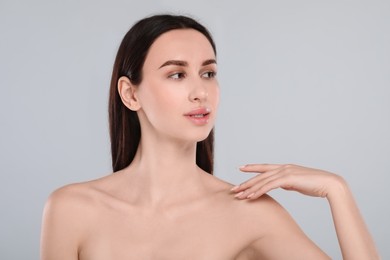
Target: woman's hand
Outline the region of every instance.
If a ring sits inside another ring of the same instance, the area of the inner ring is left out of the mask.
[[[333,188],[340,187],[340,184],[344,185],[343,179],[339,176],[325,171],[289,164],[284,165],[272,164],[251,164],[240,167],[240,170],[244,172],[255,172],[260,174],[239,185],[232,188],[231,191],[237,194],[234,196],[239,199],[249,199],[253,200],[258,198],[271,190],[278,188],[282,188],[286,190],[293,190],[309,196],[322,197],[327,197]]]
[[[269,191],[278,188],[282,188],[288,190],[293,190],[309,196],[326,197],[329,202],[342,254],[344,259],[380,259],[379,253],[376,249],[374,242],[367,228],[351,193],[344,179],[335,174],[320,170],[289,164],[285,165],[265,164],[252,164],[241,167],[240,170],[244,172],[255,172],[260,174],[239,185],[232,188],[232,192],[236,193],[235,197],[239,199],[248,199],[253,200],[258,198]]]

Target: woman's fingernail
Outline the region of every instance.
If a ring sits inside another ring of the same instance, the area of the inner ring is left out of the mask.
[[[247,165],[243,165],[238,168],[242,169],[240,168],[245,168],[246,166]]]
[[[248,195],[247,198],[249,199],[255,195],[255,193],[252,193]]]
[[[242,191],[240,192],[233,197],[238,198],[242,195],[243,195],[244,191]]]
[[[238,190],[239,186],[239,185],[232,187],[230,191],[234,191]]]

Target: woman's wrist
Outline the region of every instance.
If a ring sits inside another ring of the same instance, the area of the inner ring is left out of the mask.
[[[329,185],[328,191],[326,197],[329,201],[333,201],[334,199],[338,199],[346,195],[351,192],[350,191],[347,182],[341,176],[334,174],[333,173],[332,180]]]

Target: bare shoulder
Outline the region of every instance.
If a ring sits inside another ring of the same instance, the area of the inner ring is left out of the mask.
[[[105,187],[109,186],[110,183],[114,177],[113,175],[109,175],[104,177],[90,181],[70,184],[59,188],[52,192],[48,198],[47,203],[46,201],[45,209],[56,210],[72,210],[74,215],[78,215],[85,214],[87,210],[88,210],[98,205],[101,198],[105,193]]]
[[[84,183],[80,183],[70,184],[57,189],[50,194],[47,200],[44,208],[43,217],[44,224],[51,229],[69,226],[75,229],[82,230],[86,228],[85,224],[89,218],[93,213],[93,209],[96,199],[94,195],[96,193],[88,181]]]
[[[88,204],[93,200],[92,191],[90,187],[89,183],[76,183],[74,184],[70,184],[57,189],[50,194],[46,203],[46,208],[51,208],[49,209],[55,208],[57,209],[70,207],[76,209]]]
[[[246,256],[243,258],[259,259],[329,259],[305,234],[284,207],[273,198],[266,194],[255,200],[241,200],[234,198],[234,193],[229,191],[233,185],[217,178],[213,177],[214,179],[209,181],[219,189],[218,202],[223,204],[229,216],[223,221],[229,221],[230,225],[234,227],[240,233],[240,237],[246,241],[246,245],[240,255]]]
[[[86,182],[70,184],[57,189],[50,194],[46,202],[43,213],[41,236],[41,245],[42,259],[78,259],[78,254],[80,249],[87,238],[99,224],[99,214],[107,209],[104,206],[109,204],[113,197],[108,195],[110,194],[108,187],[113,187],[112,183],[118,179],[114,174],[101,178]]]
[[[254,238],[252,242],[248,245],[247,250],[256,256],[255,259],[261,258],[268,259],[329,259],[329,257],[305,234],[285,208],[269,195],[266,194],[255,200],[245,200],[240,202],[237,207],[243,216],[241,217],[242,225],[249,225],[244,223],[252,223],[251,227],[248,231]]]
[[[236,185],[234,185],[226,181],[221,179],[214,175],[207,174],[205,178],[207,183],[208,183],[208,187],[216,192],[221,194],[223,198],[221,199],[226,199],[233,202],[232,206],[236,206],[243,210],[251,215],[262,214],[266,206],[269,211],[271,207],[275,210],[283,210],[283,207],[275,200],[269,196],[265,195],[256,200],[252,201],[244,200],[239,200],[234,198],[234,193],[229,190]]]
[[[96,201],[94,194],[96,193],[91,187],[91,183],[79,183],[65,186],[58,189],[51,193],[45,205],[43,216],[41,236],[41,254],[42,259],[78,259],[79,250],[88,233],[93,226]]]
[[[234,197],[235,193],[230,191],[234,185],[210,174],[206,179],[210,188],[218,196],[214,197],[218,200],[218,203],[223,203],[228,211],[234,216],[236,223],[242,223],[246,225],[249,223],[256,223],[256,227],[260,227],[257,231],[258,233],[263,234],[267,228],[269,222],[275,222],[276,219],[292,220],[286,210],[274,199],[268,195],[264,195],[256,200],[239,200]]]

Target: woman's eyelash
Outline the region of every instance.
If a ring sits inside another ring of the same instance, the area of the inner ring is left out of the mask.
[[[168,77],[172,79],[180,79],[185,77],[185,73],[181,72],[177,72],[177,73],[170,74]]]
[[[204,73],[203,72],[202,77],[208,78],[215,78],[217,74],[215,71],[208,71]],[[206,77],[205,76],[206,74]]]
[[[186,77],[186,73],[182,72],[178,72],[170,74],[169,74],[168,78],[176,80],[182,79]],[[201,74],[202,79],[203,78],[215,78],[217,74],[215,71],[207,71]]]

